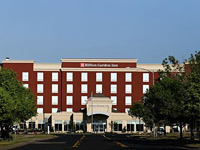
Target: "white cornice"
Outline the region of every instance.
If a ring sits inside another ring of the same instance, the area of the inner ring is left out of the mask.
[[[3,60],[2,63],[34,63],[36,61],[32,60]]]
[[[93,62],[98,63],[96,62],[103,63],[107,62],[108,64],[108,62],[111,63],[137,63],[137,59],[61,59],[61,62]]]
[[[73,71],[88,72],[86,71],[91,72],[150,72],[140,68],[63,68],[60,70],[65,71]],[[148,69],[152,71],[157,72],[157,69]]]

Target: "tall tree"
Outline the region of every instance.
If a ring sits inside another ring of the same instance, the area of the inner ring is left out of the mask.
[[[31,91],[30,89],[23,87],[22,83],[17,80],[16,75],[12,70],[6,69],[4,69],[0,71],[0,88],[3,89],[1,93],[3,95],[1,99],[1,101],[5,101],[5,99],[10,106],[10,109],[6,109],[8,115],[3,115],[8,117],[2,117],[4,112],[0,112],[3,114],[0,114],[0,124],[2,128],[4,128],[2,127],[8,128],[14,124],[14,122],[23,122],[31,118],[31,117],[36,115],[36,110],[35,97]],[[9,115],[12,114],[11,116]]]
[[[186,88],[186,95],[185,108],[188,119],[191,129],[191,137],[192,141],[194,138],[194,134],[193,129],[195,128],[195,124],[198,125],[197,128],[199,131],[200,113],[200,50],[199,52],[195,52],[195,54],[191,54],[187,64],[185,64],[189,67],[190,73],[188,74],[188,78]]]

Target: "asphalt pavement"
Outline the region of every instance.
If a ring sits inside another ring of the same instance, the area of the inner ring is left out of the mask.
[[[90,135],[84,134],[71,134],[73,135],[65,134],[60,134],[62,135],[57,135],[57,137],[52,139],[46,140],[41,140],[19,147],[17,147],[10,150],[63,150],[70,149],[91,150],[135,150],[140,149],[165,150],[178,150],[185,149],[187,148],[177,147],[160,146],[156,146],[141,144],[134,143],[132,138],[130,138],[126,135],[114,134],[115,135],[109,134],[88,134]]]

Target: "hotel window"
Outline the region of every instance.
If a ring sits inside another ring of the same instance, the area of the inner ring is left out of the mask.
[[[52,84],[52,93],[58,93],[58,84]]]
[[[128,105],[132,105],[132,100],[131,96],[126,96],[125,99],[125,104]]]
[[[66,108],[66,112],[73,112],[73,109],[71,108]]]
[[[37,84],[37,93],[43,93],[43,84]]]
[[[43,113],[43,108],[37,108],[37,113],[40,114],[38,113]]]
[[[81,93],[87,93],[88,92],[88,88],[87,84],[82,84],[81,87]]]
[[[102,81],[102,73],[96,73],[96,79],[97,83],[98,81]]]
[[[43,72],[38,72],[37,75],[37,81],[43,81]]]
[[[58,96],[52,96],[52,105],[58,105]]]
[[[56,72],[52,73],[52,81],[58,81],[58,74],[59,73]]]
[[[134,122],[132,121],[127,121],[127,131],[134,131]]]
[[[132,93],[132,86],[130,85],[125,85],[125,93]]]
[[[26,88],[29,88],[29,84],[24,84],[22,85]]]
[[[71,96],[66,96],[66,104],[69,105],[73,105],[73,97]]]
[[[117,96],[111,96],[111,97],[112,102],[113,100],[112,105],[117,105]]]
[[[43,96],[37,96],[37,105],[43,105]]]
[[[55,120],[55,125],[54,123],[55,131],[62,131],[62,120]]]
[[[125,111],[128,115],[130,108],[126,108]]]
[[[125,76],[125,81],[127,82],[131,82],[132,80],[132,73],[126,73]]]
[[[143,82],[149,82],[149,73],[143,73]]]
[[[29,73],[27,72],[23,72],[22,75],[22,81],[29,81]]]
[[[122,131],[122,121],[121,120],[119,121],[114,121],[114,131]]]
[[[117,80],[117,73],[111,73],[111,82],[116,82]]]
[[[88,73],[81,73],[81,81],[88,81]]]
[[[102,84],[97,84],[96,87],[96,93],[102,93]]]
[[[70,121],[68,120],[64,120],[64,131],[70,131],[71,127],[70,129],[71,125],[70,127]]]
[[[87,101],[87,96],[81,96],[81,105],[86,105]]]
[[[143,94],[147,92],[146,91],[149,89],[149,85],[143,85]]]
[[[67,93],[73,93],[73,85],[71,84],[67,84]]]
[[[117,93],[117,85],[111,85],[111,93]]]
[[[52,108],[52,113],[57,113],[58,109],[59,108]]]
[[[66,81],[73,81],[73,73],[69,72],[67,72],[66,75],[67,79],[66,77]]]

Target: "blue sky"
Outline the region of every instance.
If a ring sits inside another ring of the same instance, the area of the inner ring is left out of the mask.
[[[200,0],[0,0],[0,60],[4,59],[8,56],[12,59],[19,60],[36,60],[36,62],[60,62],[60,58],[137,58],[140,63],[161,63],[162,60],[169,55],[173,55],[181,61],[189,57],[191,53],[200,50],[200,13],[199,8],[200,4]]]

